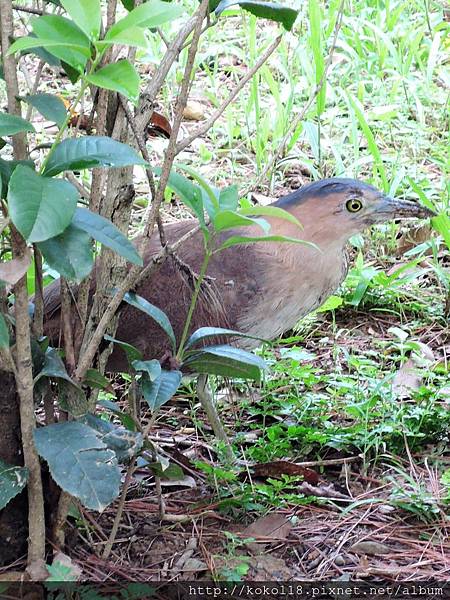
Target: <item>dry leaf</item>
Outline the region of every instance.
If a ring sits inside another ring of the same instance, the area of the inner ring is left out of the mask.
[[[188,101],[183,111],[183,118],[187,120],[191,120],[198,121],[205,119],[205,110],[204,106],[200,103],[195,101]]]
[[[241,535],[247,538],[249,537],[257,539],[262,537],[265,541],[285,539],[287,538],[292,528],[292,524],[288,518],[284,514],[276,513],[272,513],[260,518],[255,521],[241,532]]]
[[[26,273],[31,262],[31,251],[27,248],[22,257],[13,259],[7,262],[0,264],[0,279],[10,285],[15,285]]]
[[[253,200],[255,200],[258,204],[262,206],[266,206],[274,202],[276,198],[267,196],[260,193],[254,192],[253,192],[251,196]]]
[[[397,240],[397,255],[402,255],[418,245],[430,239],[432,229],[430,225],[424,225],[409,229],[403,233]]]
[[[349,550],[351,552],[362,555],[371,555],[375,556],[380,555],[386,555],[392,553],[392,548],[384,544],[373,541],[368,540],[366,541],[357,542],[350,547]]]

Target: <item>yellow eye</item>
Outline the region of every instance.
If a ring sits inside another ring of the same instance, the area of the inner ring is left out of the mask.
[[[355,213],[361,210],[363,207],[362,201],[356,198],[352,198],[346,202],[346,207],[349,212]]]

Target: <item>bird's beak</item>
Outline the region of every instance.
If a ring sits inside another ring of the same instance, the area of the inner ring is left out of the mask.
[[[381,200],[377,208],[376,213],[382,217],[389,219],[398,218],[427,218],[435,216],[435,213],[429,209],[415,202],[404,200],[395,200],[388,195],[382,194],[380,200]]]

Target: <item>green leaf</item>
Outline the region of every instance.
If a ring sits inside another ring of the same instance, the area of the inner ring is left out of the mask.
[[[343,298],[339,296],[333,295],[329,297],[328,298],[315,312],[320,313],[334,310],[342,305],[344,302]]]
[[[28,95],[20,98],[32,106],[48,120],[56,123],[59,127],[63,124],[67,117],[67,111],[63,101],[55,95],[44,93],[45,94]]]
[[[235,245],[252,243],[265,242],[276,242],[299,243],[304,244],[310,247],[317,249],[317,247],[315,244],[296,238],[288,236],[276,235],[268,235],[266,236],[247,237],[245,236],[232,236],[225,241],[215,252],[218,252],[224,249]]]
[[[171,170],[167,186],[177,194],[182,200],[193,212],[199,221],[203,228],[205,227],[204,208],[201,188],[182,175]],[[154,170],[157,175],[161,173],[161,168],[155,168]]]
[[[222,0],[217,7],[215,11],[218,16],[227,9],[232,6],[237,5],[246,10],[255,16],[282,23],[283,27],[290,32],[298,15],[298,11],[280,4],[273,2],[268,2],[261,0]]]
[[[142,360],[143,357],[141,352],[134,346],[125,342],[116,339],[106,334],[103,338],[107,341],[112,342],[117,345],[124,350],[125,354],[130,365],[136,360]]]
[[[188,173],[197,182],[204,193],[203,203],[210,217],[213,218],[218,210],[220,210],[219,201],[220,192],[214,188],[196,171],[188,165],[181,164],[177,164],[176,167]],[[207,199],[210,202],[206,202]]]
[[[319,85],[325,72],[325,61],[322,49],[322,26],[321,9],[318,0],[309,0],[308,13],[309,11],[310,33],[310,44],[313,52],[315,67],[315,77],[316,85]],[[319,116],[323,111],[325,107],[326,93],[326,81],[324,81],[316,99],[317,113]]]
[[[0,136],[5,136],[17,134],[17,133],[26,131],[33,132],[35,131],[33,125],[28,121],[20,117],[15,115],[11,115],[7,113],[0,113]]]
[[[450,217],[444,213],[442,213],[437,216],[431,219],[431,223],[433,227],[436,231],[442,235],[449,249],[450,249]]]
[[[185,350],[186,350],[199,342],[212,337],[224,336],[239,337],[243,337],[258,340],[262,342],[267,342],[268,340],[261,338],[253,336],[234,330],[216,327],[201,327],[194,332],[188,339],[185,345]]]
[[[296,225],[300,228],[302,228],[301,224],[296,217],[287,211],[281,208],[274,206],[261,206],[257,205],[252,207],[246,207],[240,208],[238,212],[243,215],[270,216],[276,218],[282,219]]]
[[[126,10],[130,11],[134,8],[135,4],[135,0],[121,0],[121,1],[123,5]]]
[[[48,463],[51,475],[55,481],[62,489],[78,499],[86,507],[92,510],[102,511],[118,496],[121,477],[115,453],[107,447],[99,438],[97,432],[90,427],[81,423],[73,421],[69,421],[50,425],[34,430],[34,437],[37,451]]]
[[[270,230],[270,224],[264,219],[253,218],[242,215],[234,211],[228,210],[222,210],[216,213],[212,221],[214,228],[217,232],[223,231],[229,229],[245,226],[258,225],[267,234]]]
[[[160,375],[155,381],[151,381],[147,374],[143,373],[141,380],[141,386],[143,395],[148,404],[149,408],[153,411],[157,411],[160,407],[171,399],[177,390],[181,382],[182,377],[182,373],[176,370],[170,371],[162,370]]]
[[[116,404],[112,401],[108,400],[101,400],[98,404],[103,407],[115,414],[118,418],[124,427],[130,431],[136,431],[136,425],[132,417],[128,414],[119,409]]]
[[[136,47],[144,49],[148,49],[148,41],[142,29],[138,27],[131,27],[118,33],[111,39],[107,38],[96,42],[95,46],[100,49],[111,46],[113,44],[123,45],[127,46]]]
[[[43,367],[34,380],[36,384],[41,378],[46,377],[65,380],[67,382],[78,389],[79,388],[67,373],[65,366],[56,348],[48,347],[45,353],[45,358]]]
[[[0,348],[8,348],[9,346],[9,332],[7,324],[3,314],[0,313]]]
[[[111,389],[111,382],[102,374],[96,369],[91,368],[87,370],[83,383],[83,384],[92,388],[96,388],[100,389],[107,390]]]
[[[188,367],[193,372],[220,375],[225,377],[249,379],[260,381],[261,377],[261,372],[266,369],[266,364],[261,358],[251,353],[238,348],[226,345],[218,345],[204,348],[189,356],[182,364],[182,368]]]
[[[124,301],[145,313],[149,316],[160,326],[170,339],[174,352],[176,348],[176,341],[174,332],[171,324],[166,314],[160,309],[149,302],[144,298],[134,293],[130,292],[125,294]]]
[[[348,93],[347,95],[348,101],[354,111],[362,131],[367,141],[369,150],[373,157],[374,165],[378,172],[383,184],[384,191],[387,192],[389,188],[388,181],[381,154],[376,143],[376,141],[371,129],[364,115],[364,110],[360,103],[356,98],[352,98]]]
[[[41,41],[40,45],[49,51],[57,57],[81,72],[84,70],[87,60],[91,55],[90,40],[77,25],[72,21],[59,15],[46,15],[32,20],[32,28],[37,37]],[[52,42],[61,44],[53,46]]]
[[[146,373],[150,381],[153,382],[157,380],[161,375],[161,366],[158,360],[154,359],[145,361],[139,360],[135,360],[132,362],[132,366],[135,371]]]
[[[89,275],[92,269],[94,262],[92,244],[92,239],[86,232],[71,224],[59,235],[37,244],[37,245],[49,267],[57,271],[59,274],[67,279],[79,282]]]
[[[145,161],[129,146],[105,136],[85,136],[83,137],[66,139],[56,146],[44,168],[43,175],[51,177],[67,170],[79,170],[97,167],[120,167],[134,165],[146,165]]]
[[[236,211],[238,206],[239,200],[238,188],[237,185],[232,185],[227,187],[220,190],[219,199],[219,205],[222,210]]]
[[[114,37],[131,27],[155,28],[166,22],[171,21],[181,15],[184,11],[182,7],[177,5],[159,0],[151,0],[151,2],[147,2],[135,8],[127,15],[115,23],[106,34],[105,39],[114,39]]]
[[[8,194],[8,203],[11,220],[28,242],[32,243],[46,240],[59,234],[69,225],[74,214],[78,198],[78,192],[74,186],[66,181],[47,178],[38,174],[26,166],[18,165],[10,178]]]
[[[101,27],[101,11],[100,0],[61,0],[62,5],[73,20],[84,33],[92,40],[97,40],[99,36]]]
[[[16,160],[5,160],[0,157],[0,166],[1,188],[1,197],[6,198],[8,190],[8,186],[10,178],[13,172],[18,165],[23,165],[27,166],[32,169],[34,169],[34,165],[33,161],[29,160],[18,161]]]
[[[28,475],[28,469],[19,466],[9,465],[0,459],[0,511],[7,505],[9,501],[21,492],[27,483]]]
[[[117,92],[125,96],[133,102],[137,102],[139,97],[140,79],[136,70],[132,64],[125,58],[114,63],[109,64],[100,69],[93,74],[86,77],[86,80],[99,87]]]
[[[103,245],[111,249],[130,262],[137,265],[142,266],[144,262],[134,246],[115,225],[105,218],[84,208],[77,208],[74,215],[72,223],[74,226],[84,231]]]
[[[110,449],[115,453],[118,461],[123,462],[127,461],[138,453],[142,447],[143,443],[143,438],[142,433],[125,429],[89,413],[77,420],[81,422],[97,431],[99,435],[99,439]]]
[[[68,65],[69,64],[79,72],[84,71],[84,65],[87,61],[87,57],[84,56],[85,48],[77,44],[67,41],[57,41],[40,37],[30,36],[20,38],[13,43],[10,47],[8,54],[12,54],[16,52],[21,52],[33,49],[36,49],[36,54],[51,64],[47,57],[48,54],[52,55],[63,55],[71,60],[75,65],[65,61]],[[51,48],[52,52],[47,52],[44,48]],[[72,57],[68,56],[70,51]]]

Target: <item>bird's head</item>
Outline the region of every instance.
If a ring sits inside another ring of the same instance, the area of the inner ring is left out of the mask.
[[[404,200],[395,200],[372,186],[358,180],[343,178],[333,178],[323,180],[307,185],[277,201],[276,205],[294,214],[304,226],[305,232],[316,230],[334,232],[335,237],[345,240],[372,225],[398,218],[424,218],[433,216],[433,212],[415,202]]]

